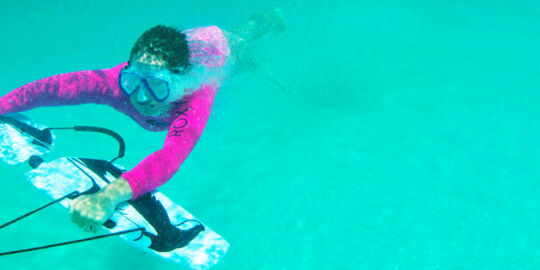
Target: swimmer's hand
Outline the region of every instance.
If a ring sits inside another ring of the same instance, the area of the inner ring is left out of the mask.
[[[97,232],[102,224],[106,222],[113,213],[118,204],[132,198],[133,194],[129,185],[125,179],[120,177],[114,182],[108,185],[100,191],[94,194],[80,196],[71,202],[70,207],[70,213],[72,221],[87,232]]]

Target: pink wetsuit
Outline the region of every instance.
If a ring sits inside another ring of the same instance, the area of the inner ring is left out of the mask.
[[[175,173],[191,151],[201,135],[211,111],[215,96],[225,75],[225,67],[229,59],[230,51],[226,40],[222,32],[218,27],[212,26],[192,29],[185,31],[189,45],[190,61],[194,68],[186,77],[195,76],[199,78],[192,78],[191,91],[176,102],[169,114],[165,116],[155,117],[144,116],[137,111],[130,102],[129,97],[123,94],[118,85],[118,76],[126,62],[110,69],[82,71],[57,75],[29,83],[12,91],[0,98],[0,114],[23,111],[42,106],[56,106],[89,103],[106,104],[126,114],[147,130],[156,131],[169,130],[162,148],[145,158],[131,170],[126,172],[122,176],[130,184],[134,198],[153,190],[168,181]]]

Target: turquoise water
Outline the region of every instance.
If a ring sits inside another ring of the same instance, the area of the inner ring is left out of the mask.
[[[262,72],[245,73],[230,79],[217,96],[214,111],[197,146],[175,177],[160,189],[230,241],[230,253],[213,269],[538,269],[540,265],[540,204],[538,127],[540,99],[538,74],[540,61],[539,5],[538,1],[370,1],[275,1],[270,5],[238,1],[159,1],[60,1],[45,4],[37,1],[18,1],[0,8],[1,94],[30,81],[63,72],[111,67],[125,60],[136,38],[146,29],[162,22],[186,27],[217,25],[225,29],[245,23],[251,14],[276,5],[282,8],[288,20],[288,30],[280,36],[269,36],[259,42],[256,49],[261,61],[268,64],[285,89],[279,87]],[[1,269],[180,269],[175,264],[139,251],[114,238],[20,255],[0,258]],[[120,162],[129,167],[159,148],[166,134],[146,132],[127,117],[108,107],[93,105],[41,108],[26,113],[46,125],[97,125],[117,130],[127,141],[127,156]],[[66,212],[58,206],[1,231],[1,251],[89,236],[72,225]],[[3,220],[17,215],[49,200],[22,179],[26,166],[9,167],[2,164],[0,207]],[[114,145],[108,138],[62,134],[58,148],[64,152],[108,158]]]

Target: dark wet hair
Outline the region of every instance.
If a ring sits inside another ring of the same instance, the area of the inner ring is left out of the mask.
[[[189,63],[189,57],[188,44],[186,39],[186,35],[179,30],[170,26],[158,25],[144,32],[137,40],[132,49],[130,56],[130,62],[135,57],[146,53],[157,56],[165,61],[170,70],[176,73],[188,67]]]

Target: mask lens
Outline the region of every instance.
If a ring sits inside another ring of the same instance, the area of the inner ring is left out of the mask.
[[[120,84],[125,92],[129,95],[133,94],[138,88],[140,86],[141,82],[141,78],[138,76],[134,74],[128,73],[122,73],[120,76]]]
[[[169,93],[169,88],[167,82],[163,80],[156,78],[147,78],[147,81],[148,85],[158,101],[162,101],[162,100],[166,99]]]

